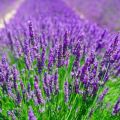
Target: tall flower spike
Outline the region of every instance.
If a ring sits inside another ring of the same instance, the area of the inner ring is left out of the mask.
[[[21,97],[20,92],[17,92],[17,102],[19,105],[21,101]]]
[[[37,63],[38,73],[40,74],[41,73],[45,63],[45,48],[43,47],[41,56],[41,58],[39,54],[37,57]]]
[[[53,81],[54,83],[53,78],[54,80],[53,76],[48,76],[49,82],[49,88],[51,95],[53,92]]]
[[[56,70],[54,77],[54,81],[55,91],[56,95],[59,91],[59,87],[58,76],[58,72]]]
[[[36,96],[39,104],[43,104],[44,102],[41,91],[39,88],[39,86],[37,82],[35,81],[34,85],[35,91]]]
[[[31,66],[29,62],[28,58],[25,54],[24,58],[25,64],[27,69],[30,70]]]
[[[44,67],[45,61],[45,47],[43,47],[42,50],[41,58],[42,62],[42,69]]]
[[[18,72],[15,66],[13,66],[12,72],[13,76],[14,88],[16,91],[17,89],[17,82],[18,76]]]
[[[105,88],[101,95],[100,95],[98,100],[101,101],[103,100],[105,96],[108,92],[109,89],[107,88]]]
[[[39,81],[38,76],[34,76],[36,77],[34,78],[37,83],[39,83]]]
[[[50,96],[49,83],[47,76],[47,73],[44,73],[43,88],[45,93],[48,98]]]
[[[30,42],[30,44],[34,45],[35,44],[34,41],[34,36],[32,23],[29,19],[28,23],[29,29]]]
[[[20,80],[21,91],[22,90],[24,89],[24,85],[22,80]]]
[[[75,81],[75,86],[74,84],[75,89],[75,93],[79,94],[79,80],[77,78]]]
[[[21,57],[22,53],[22,50],[19,40],[16,40],[16,50],[19,57]]]
[[[54,61],[53,50],[54,49],[50,49],[49,56],[48,65],[48,69],[50,72]]]
[[[14,45],[12,37],[10,31],[7,31],[7,36],[9,41],[10,47],[11,50],[14,51]]]
[[[1,60],[2,64],[3,65],[7,65],[6,55],[4,53],[2,56],[2,62]]]
[[[113,115],[116,115],[119,111],[120,113],[120,96],[114,107],[113,108],[113,113],[112,111]]]
[[[58,48],[58,67],[61,67],[62,65],[62,45],[60,44]]]
[[[2,82],[4,82],[5,78],[2,72],[0,72],[0,85],[4,83]]]
[[[27,86],[27,91],[30,95],[31,88],[30,81]]]
[[[67,32],[65,32],[63,43],[63,55],[65,58],[66,54],[68,42],[67,39]]]
[[[40,74],[42,71],[42,61],[40,56],[37,56],[37,63],[38,73]]]
[[[65,100],[66,104],[69,100],[69,83],[66,81],[64,84],[64,90]]]
[[[28,40],[24,40],[24,54],[28,57],[30,57],[30,48],[29,41]]]
[[[32,107],[30,107],[28,113],[28,119],[31,120],[37,120],[33,112]]]

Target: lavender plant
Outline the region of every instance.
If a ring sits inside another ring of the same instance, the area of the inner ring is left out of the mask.
[[[108,110],[107,104],[112,101],[109,100],[112,87],[110,85],[116,83],[119,91],[120,61],[120,48],[119,33],[115,33],[99,28],[96,24],[92,24],[79,18],[63,1],[59,0],[51,0],[53,1],[45,0],[36,0],[36,3],[34,0],[24,1],[14,18],[10,22],[10,24],[6,25],[5,29],[1,30],[1,37],[2,47],[4,45],[9,47],[3,51],[8,54],[3,54],[0,64],[0,106],[1,110],[0,117],[1,119],[36,120],[36,119],[41,120],[41,119],[46,120],[62,120],[71,120],[75,119],[78,120],[97,119],[102,116],[103,120],[109,119],[110,120],[114,119],[118,120],[120,116],[119,99],[119,93],[115,96],[114,105],[112,102]],[[118,82],[114,82],[114,78]],[[101,114],[101,110],[104,110]]]

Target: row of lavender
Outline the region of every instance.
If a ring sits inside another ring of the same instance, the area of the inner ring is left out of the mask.
[[[2,109],[2,116],[5,119],[12,117],[12,119],[27,119],[31,120],[42,119],[83,119],[88,117],[90,118],[95,111],[91,106],[95,100],[98,104],[102,102],[109,89],[105,86],[107,81],[120,76],[120,49],[119,34],[111,33],[107,30],[100,29],[97,25],[94,25],[80,19],[71,9],[67,7],[65,3],[60,0],[43,0],[36,0],[36,2],[33,0],[28,0],[30,1],[25,1],[18,11],[16,15],[10,23],[5,29],[1,31],[1,39],[2,45],[7,45],[9,49],[11,49],[12,53],[8,53],[6,59],[6,55],[3,55],[0,65],[0,83],[1,89]],[[119,105],[120,103],[120,97],[112,109],[112,115],[115,115],[116,118],[119,117],[119,113],[120,109]],[[105,88],[102,94],[99,96],[100,91]],[[8,113],[9,117],[6,117]],[[7,107],[5,106],[10,105]]]

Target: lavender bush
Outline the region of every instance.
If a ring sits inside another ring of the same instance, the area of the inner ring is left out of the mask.
[[[120,114],[119,86],[120,74],[120,48],[119,33],[110,32],[109,30],[99,28],[96,24],[92,24],[80,18],[61,0],[35,0],[30,0],[23,3],[15,16],[5,28],[1,30],[0,34],[1,42],[1,46],[5,51],[1,53],[2,55],[0,65],[0,106],[1,110],[0,115],[0,119],[9,120],[7,119],[20,120],[63,120],[86,120],[90,119],[92,120],[101,118],[104,120],[108,119],[111,120],[119,120]],[[115,94],[114,100],[111,95]]]

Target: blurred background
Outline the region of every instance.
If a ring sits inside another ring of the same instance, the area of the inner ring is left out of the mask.
[[[6,23],[8,23],[10,19],[14,16],[17,11],[17,10],[21,4],[24,0],[0,0],[0,28],[4,28],[4,21],[5,19]]]
[[[4,17],[5,13],[8,12],[9,12],[9,11],[13,6],[13,5],[16,0],[0,0],[0,17]]]
[[[89,20],[90,21],[95,22],[101,26],[104,26],[108,27],[113,30],[113,29],[116,30],[120,30],[120,0],[65,0],[66,3],[70,5],[70,7],[74,8],[77,11],[81,14],[84,15],[84,18]]]
[[[70,7],[76,11],[79,15],[92,22],[94,22],[103,27],[104,27],[104,26],[109,28],[113,30],[120,30],[120,0],[64,0]],[[13,10],[15,11],[17,9],[16,5],[20,4],[20,1],[23,1],[21,0],[0,0],[0,19],[4,18],[6,14],[11,14],[12,9]]]

